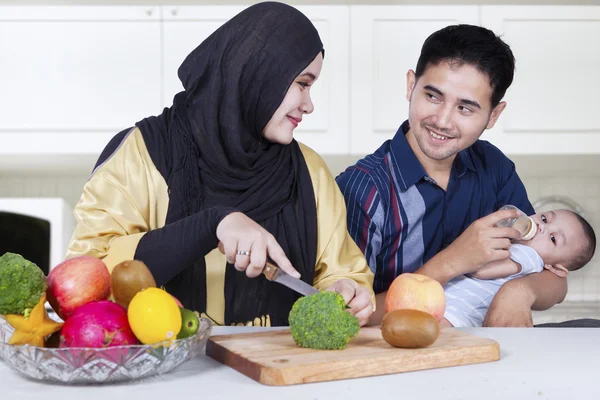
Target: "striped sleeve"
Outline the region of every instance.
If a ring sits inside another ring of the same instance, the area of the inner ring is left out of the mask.
[[[337,177],[336,180],[345,199],[347,211],[347,223],[349,234],[364,254],[370,268],[376,276],[381,276],[381,270],[380,254],[382,246],[383,208],[380,195],[375,184],[367,171],[358,166],[353,166]],[[377,288],[377,282],[374,287]]]

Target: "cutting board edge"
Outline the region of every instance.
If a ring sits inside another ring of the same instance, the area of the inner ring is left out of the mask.
[[[325,374],[311,374],[311,365],[291,367],[274,368],[257,363],[263,369],[263,373],[259,379],[255,379],[260,383],[273,386],[292,385],[308,383],[313,383],[378,376],[390,375],[402,373],[459,366],[479,364],[490,362],[495,362],[500,360],[500,347],[498,342],[490,340],[490,343],[470,347],[470,349],[480,349],[486,351],[475,355],[471,355],[469,358],[463,359],[459,362],[455,359],[451,359],[434,367],[429,366],[425,364],[422,368],[403,368],[402,365],[387,364],[388,371],[384,373],[380,371],[373,371],[373,373],[357,372],[356,374],[350,373],[337,377]],[[332,363],[331,368],[335,369],[338,364],[344,365],[345,361],[341,361]],[[461,349],[454,350],[459,353]],[[308,371],[304,374],[302,370]]]

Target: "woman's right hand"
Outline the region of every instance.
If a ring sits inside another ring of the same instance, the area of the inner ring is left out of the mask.
[[[300,278],[300,274],[294,269],[284,252],[272,234],[241,212],[233,212],[222,219],[217,227],[216,234],[219,241],[219,248],[225,255],[228,263],[233,264],[237,270],[246,272],[247,276],[251,278],[260,275],[265,266],[268,256],[284,271],[293,277]]]

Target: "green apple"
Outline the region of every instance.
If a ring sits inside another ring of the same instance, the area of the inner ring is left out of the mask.
[[[176,339],[182,339],[190,337],[197,333],[199,326],[199,319],[197,315],[192,311],[184,308],[180,308],[182,319],[182,326],[180,331]]]

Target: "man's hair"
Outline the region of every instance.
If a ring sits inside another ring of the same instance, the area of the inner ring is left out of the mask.
[[[493,90],[491,101],[492,107],[498,105],[513,80],[515,65],[515,60],[510,47],[490,30],[482,27],[464,24],[448,26],[431,34],[425,41],[421,49],[415,73],[417,80],[430,67],[446,62],[452,67],[460,67],[465,64],[472,66],[489,78],[490,86]]]
[[[573,213],[576,217],[578,221],[581,225],[584,235],[584,242],[581,247],[579,254],[565,266],[569,271],[575,271],[581,268],[587,264],[592,258],[595,252],[596,244],[596,236],[594,230],[587,220],[577,213]]]

